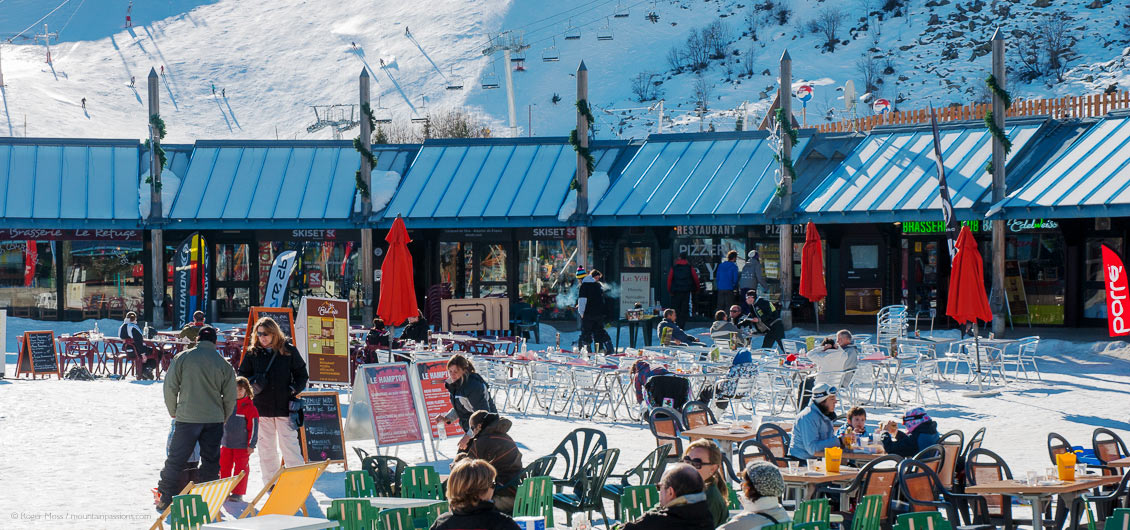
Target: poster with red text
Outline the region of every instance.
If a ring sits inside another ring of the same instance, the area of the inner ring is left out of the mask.
[[[452,408],[450,396],[444,384],[448,376],[446,360],[438,360],[434,361],[422,362],[414,364],[419,378],[427,416],[429,423],[436,415],[447,413]],[[460,437],[465,433],[457,422],[446,425],[446,437]],[[438,429],[433,422],[430,429],[433,439],[438,439]]]
[[[1127,324],[1126,312],[1128,303],[1127,299],[1128,283],[1124,264],[1116,252],[1102,244],[1103,279],[1106,286],[1107,313],[1109,336],[1114,337],[1130,334],[1130,328]]]
[[[371,407],[374,435],[377,447],[418,442],[423,442],[418,411],[409,377],[409,365],[402,363],[377,365],[363,365],[361,369],[366,393]]]

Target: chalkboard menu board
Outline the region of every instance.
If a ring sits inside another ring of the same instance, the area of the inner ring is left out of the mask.
[[[256,307],[250,308],[246,334],[244,338],[243,353],[248,349],[255,332],[254,324],[261,317],[269,317],[277,323],[284,334],[293,344],[295,335],[293,309],[289,308],[283,308],[261,307]],[[242,364],[242,353],[240,358]]]
[[[301,445],[305,462],[319,462],[344,463],[348,469],[341,419],[340,403],[336,392],[306,392],[299,395],[304,399],[304,422],[300,429]]]
[[[18,363],[17,374],[27,373],[37,375],[54,374],[61,377],[55,345],[53,331],[27,331],[21,338],[21,351]]]

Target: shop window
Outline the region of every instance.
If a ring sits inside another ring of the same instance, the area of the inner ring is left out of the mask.
[[[851,263],[851,267],[855,269],[877,269],[879,260],[879,250],[877,245],[853,245],[850,247]]]
[[[248,265],[248,244],[217,244],[215,254],[215,275],[218,282],[232,281],[236,282],[249,281],[250,277]]]
[[[440,283],[449,283],[455,297],[464,297],[471,292],[471,257],[469,244],[464,257],[463,243],[458,242],[439,242],[440,266]]]
[[[143,297],[144,283],[141,241],[59,241],[65,261],[65,308],[81,311],[81,318],[121,318],[127,310],[141,312],[144,304]]]
[[[285,241],[263,242],[259,243],[260,292],[264,292],[270,268],[277,254],[287,250],[296,250],[297,262],[290,280],[289,301],[290,306],[297,309],[303,296],[309,296],[345,299],[350,301],[351,318],[359,318],[363,291],[359,252],[360,246],[354,241],[331,240],[327,241]],[[233,288],[225,291],[225,298],[230,294],[234,304],[242,294],[243,288]],[[217,300],[221,299],[217,290]],[[262,274],[265,269],[268,274]]]
[[[1088,238],[1086,245],[1086,273],[1084,287],[1083,318],[1107,319],[1106,292],[1104,281],[1104,272],[1102,266],[1102,257],[1101,246],[1105,245],[1120,255],[1122,254],[1122,238]]]
[[[577,245],[575,240],[536,240],[519,242],[519,295],[522,301],[538,309],[543,318],[552,319],[573,318],[576,286],[577,282],[575,276],[575,256]],[[571,290],[574,295],[570,297]]]
[[[218,287],[215,292],[215,297],[219,312],[223,315],[233,314],[240,315],[246,315],[249,311],[251,305],[250,300],[250,288],[243,288]]]
[[[651,247],[647,246],[642,246],[638,247],[623,247],[623,259],[621,264],[622,268],[637,268],[650,269],[652,265]]]
[[[61,242],[53,241],[0,241],[0,308],[7,309],[11,316],[54,318],[57,310],[56,281],[57,245]]]
[[[1010,310],[1016,320],[1025,320],[1025,313],[1033,324],[1064,324],[1064,296],[1066,287],[1064,241],[1062,235],[1057,233],[1037,233],[1011,236],[1006,239],[1006,272],[1005,283],[1010,301]],[[1025,307],[1021,308],[1011,302],[1018,299],[1025,300]]]

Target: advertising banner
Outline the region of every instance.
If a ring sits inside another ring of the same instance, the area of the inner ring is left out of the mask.
[[[295,267],[297,251],[289,250],[278,254],[270,270],[268,283],[264,292],[263,306],[268,307],[282,307],[288,283],[291,275]]]
[[[1102,245],[1103,277],[1106,288],[1106,296],[1109,333],[1111,337],[1124,336],[1130,334],[1130,328],[1127,324],[1126,318],[1128,282],[1124,265],[1118,254],[1105,245]]]
[[[444,384],[448,376],[446,360],[434,360],[436,361],[419,362],[414,365],[418,373],[427,418],[430,424],[432,418],[439,414],[445,414],[452,408],[450,396]],[[461,437],[464,433],[458,423],[446,424],[446,437]],[[431,424],[431,435],[434,439],[438,438],[438,430],[436,425]]]
[[[374,438],[378,447],[412,443],[424,441],[420,427],[418,409],[410,381],[408,364],[403,363],[393,363],[378,365],[363,365],[360,371],[365,394],[370,406]]]
[[[309,297],[304,297],[300,306],[298,321],[296,325],[296,345],[306,359],[311,383],[326,384],[348,384],[350,375],[349,316],[349,303],[345,300]]]

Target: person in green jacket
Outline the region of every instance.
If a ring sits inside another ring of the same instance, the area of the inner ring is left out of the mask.
[[[195,446],[199,443],[201,464],[197,477],[200,483],[218,479],[220,451],[224,422],[234,413],[237,397],[237,390],[234,371],[231,365],[216,349],[217,332],[215,327],[205,326],[199,330],[196,347],[185,351],[174,358],[165,377],[163,389],[166,408],[176,422],[168,453],[158,486],[160,497],[156,511],[163,512],[171,502],[173,496],[183,489],[182,471]]]
[[[728,493],[727,482],[722,473],[722,461],[723,455],[719,447],[712,441],[705,439],[700,439],[690,444],[684,453],[683,462],[695,468],[703,479],[705,487],[703,491],[706,496],[706,502],[713,519],[713,527],[721,526],[728,520],[729,516],[727,497]]]

